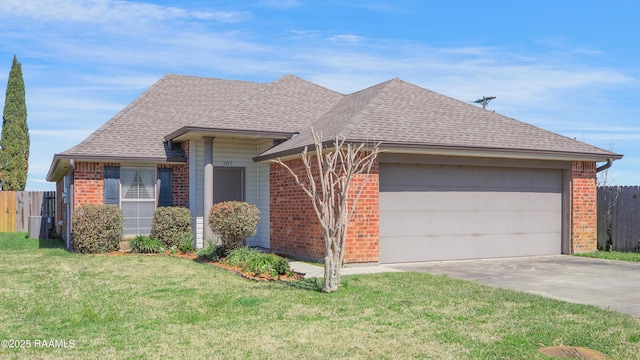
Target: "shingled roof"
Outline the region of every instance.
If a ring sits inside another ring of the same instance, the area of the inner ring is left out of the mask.
[[[344,97],[335,107],[295,137],[263,153],[259,159],[267,159],[299,152],[303,148],[313,143],[311,127],[322,136],[323,141],[332,141],[338,136],[352,142],[380,142],[383,148],[414,149],[434,149],[492,151],[563,156],[579,159],[587,158],[592,159],[620,158],[620,155],[593,146],[451,98],[406,82],[396,78]]]
[[[106,161],[134,160],[156,162],[172,162],[186,160],[183,153],[168,145],[170,140],[180,142],[189,134],[227,132],[258,136],[272,134],[289,139],[260,155],[256,160],[260,161],[293,154],[312,144],[311,127],[328,142],[340,136],[351,142],[373,141],[381,143],[383,148],[412,152],[417,150],[486,151],[526,154],[530,157],[550,155],[601,161],[622,156],[587,144],[454,99],[397,79],[388,81],[349,95],[344,95],[291,75],[286,75],[269,84],[176,75],[168,74],[161,79],[81,143],[55,156],[48,178],[54,181],[61,171],[54,171],[57,163],[65,159],[90,159]]]
[[[164,136],[207,115],[228,104],[246,97],[266,87],[267,84],[175,75],[169,74],[162,78],[125,108],[79,144],[61,153],[61,156],[89,158],[146,158],[157,161],[166,161],[167,157]]]
[[[285,75],[262,89],[246,100],[234,103],[208,115],[193,125],[202,127],[242,129],[256,131],[270,131],[277,130],[283,132],[298,132],[312,123],[333,107],[336,102],[343,98],[343,95],[333,91],[291,75]]]

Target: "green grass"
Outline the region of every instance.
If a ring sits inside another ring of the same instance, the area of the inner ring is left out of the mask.
[[[70,254],[58,248],[41,248],[38,241],[0,233],[0,339],[49,340],[74,340],[74,349],[56,348],[0,349],[0,358],[39,359],[148,359],[162,358],[203,359],[208,358],[235,359],[257,358],[264,359],[550,359],[536,352],[539,347],[560,344],[593,348],[606,354],[609,359],[635,359],[640,352],[640,319],[590,306],[572,304],[527,294],[491,288],[474,283],[420,273],[388,273],[344,277],[340,291],[330,294],[321,294],[319,278],[288,283],[248,281],[211,265],[169,256],[130,255],[120,256]]]
[[[584,257],[605,259],[612,260],[625,261],[640,262],[640,253],[627,252],[607,251],[597,251],[593,252],[575,254],[575,256],[579,256]]]
[[[0,251],[8,250],[19,251],[31,251],[41,249],[64,249],[64,244],[61,240],[45,239],[37,240],[35,239],[27,239],[27,233],[21,233],[0,233]]]

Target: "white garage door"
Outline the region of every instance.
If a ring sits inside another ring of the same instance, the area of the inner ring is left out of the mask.
[[[385,263],[521,256],[561,254],[562,192],[562,170],[441,165],[391,164],[382,163],[380,167],[380,262]]]

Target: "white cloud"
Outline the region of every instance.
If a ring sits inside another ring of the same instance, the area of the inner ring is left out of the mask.
[[[338,42],[355,43],[361,42],[363,39],[363,37],[355,35],[349,34],[343,34],[341,35],[336,35],[329,38],[329,40]]]
[[[139,3],[128,1],[98,0],[4,0],[0,5],[0,11],[8,15],[32,18],[42,21],[70,22],[92,23],[90,24],[116,22],[134,22],[154,20],[176,20],[187,19],[210,20],[222,22],[238,22],[245,18],[246,14],[241,12],[213,11],[191,11],[181,8],[164,6],[146,3]]]
[[[507,104],[511,107],[531,107],[533,103],[543,108],[566,106],[566,98],[617,86],[637,86],[637,80],[617,69],[600,68],[581,64],[565,64],[561,61],[547,60],[544,53],[523,61],[518,54],[511,54],[507,50],[494,48],[427,48],[417,44],[407,44],[397,47],[394,52],[380,51],[380,43],[367,48],[360,47],[347,51],[329,48],[309,48],[296,52],[296,59],[301,63],[314,62],[312,78],[321,81],[324,85],[346,92],[356,91],[362,88],[362,84],[373,85],[372,81],[383,81],[396,77],[465,101],[484,96],[499,96],[501,104]]]

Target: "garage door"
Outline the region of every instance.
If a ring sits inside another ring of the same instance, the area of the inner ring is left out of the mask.
[[[390,164],[382,163],[380,167],[380,262],[385,263],[560,254],[561,250],[562,204],[562,170],[552,169],[541,169],[444,165]]]

